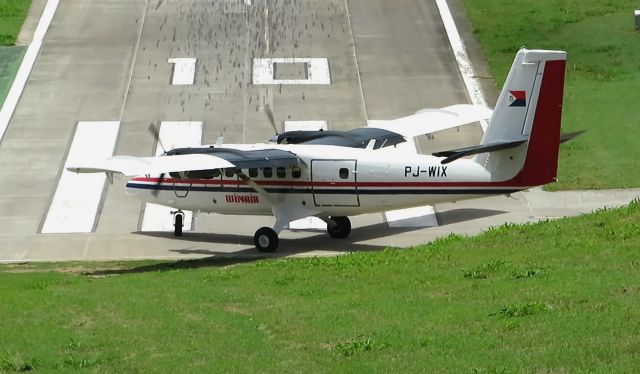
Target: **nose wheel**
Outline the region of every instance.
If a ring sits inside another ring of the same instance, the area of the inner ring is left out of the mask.
[[[349,218],[344,216],[337,216],[335,217],[329,217],[327,224],[327,231],[331,238],[338,239],[342,239],[346,238],[350,234],[351,228],[351,224]]]
[[[273,252],[277,249],[279,242],[278,234],[272,229],[268,227],[262,227],[255,232],[254,239],[254,243],[257,250],[261,252]]]

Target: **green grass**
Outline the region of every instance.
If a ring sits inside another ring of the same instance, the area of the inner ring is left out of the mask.
[[[640,186],[640,158],[637,153],[640,148],[640,116],[637,109],[640,105],[640,47],[640,33],[634,31],[633,10],[638,7],[638,2],[629,0],[546,0],[536,1],[514,0],[463,0],[475,34],[485,53],[490,67],[499,87],[503,84],[516,51],[523,46],[530,48],[563,49],[568,52],[567,74],[563,120],[563,131],[589,130],[586,134],[561,147],[558,183],[549,186],[550,190],[569,189],[592,189],[634,187]]]
[[[25,51],[27,47],[19,47],[14,45],[23,23],[26,17],[32,0],[0,0],[0,107],[4,101],[18,69]]]
[[[28,13],[31,4],[31,0],[0,0],[0,46],[10,46],[14,45],[23,23]]]
[[[27,47],[20,47],[16,46],[12,47],[0,47],[0,106],[4,102],[21,62]]]
[[[452,236],[416,248],[344,255],[340,257],[253,261],[209,260],[176,262],[143,262],[4,265],[0,269],[0,371],[88,369],[99,372],[420,372],[637,372],[640,363],[640,201],[622,209],[600,211],[592,215],[522,226],[505,225],[473,238]]]

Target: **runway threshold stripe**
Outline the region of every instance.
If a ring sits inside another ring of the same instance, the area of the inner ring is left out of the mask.
[[[101,160],[112,156],[114,152],[120,125],[120,121],[80,121],[77,126],[59,182],[42,227],[41,233],[87,233],[93,231],[105,186],[106,178],[105,173],[85,174],[77,174],[66,170],[67,165],[96,160]]]
[[[164,152],[162,146],[163,144],[167,151],[174,148],[199,146],[202,144],[203,124],[198,121],[163,121],[160,126],[159,135],[162,145],[159,142],[156,147],[156,156]],[[147,203],[144,210],[140,231],[173,231],[173,217],[170,213],[173,209],[162,205]],[[185,211],[183,231],[188,231],[192,229],[193,213],[190,211]]]
[[[431,205],[390,211],[384,212],[385,219],[389,227],[395,228],[412,227],[433,227],[438,226],[438,224],[434,209]]]
[[[311,131],[328,130],[328,125],[326,121],[322,120],[311,120],[307,121],[284,121],[284,131]],[[296,220],[289,223],[289,230],[326,230],[326,223],[317,217],[308,217]]]
[[[383,216],[389,227],[395,228],[414,227],[436,227],[438,224],[433,206],[428,205],[426,206],[388,211],[384,212]],[[415,138],[408,137],[406,142],[401,143],[393,147],[382,148],[379,151],[398,154],[399,153],[407,155],[414,155],[418,153],[417,147],[415,143]],[[366,126],[374,126],[378,124],[383,124],[389,121],[379,120],[368,120]]]
[[[173,64],[172,85],[193,85],[195,78],[196,58],[169,58],[168,61],[169,63]]]

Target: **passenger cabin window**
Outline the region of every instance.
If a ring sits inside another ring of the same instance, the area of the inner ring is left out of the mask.
[[[258,175],[258,169],[256,168],[250,168],[248,171],[249,176],[253,178],[257,177]]]
[[[266,178],[271,178],[273,174],[272,168],[271,167],[267,167],[263,169],[263,176]]]
[[[293,167],[292,170],[292,177],[296,179],[297,179],[301,178],[301,169],[298,167]]]
[[[277,167],[276,172],[278,178],[285,178],[286,176],[286,171],[285,167]]]
[[[235,176],[234,169],[228,168],[226,169],[225,170],[225,176],[229,178],[233,177]]]
[[[346,168],[340,168],[339,171],[339,177],[342,179],[348,179],[349,175],[349,170]]]

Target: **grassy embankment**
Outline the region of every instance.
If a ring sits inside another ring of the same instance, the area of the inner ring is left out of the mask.
[[[640,186],[640,116],[637,111],[640,106],[640,32],[634,32],[633,10],[638,7],[638,2],[629,0],[546,0],[542,1],[504,0],[463,0],[477,36],[500,88],[503,83],[515,53],[521,47],[567,50],[568,57],[563,126],[564,131],[588,130],[587,134],[561,147],[559,182],[548,187],[552,190],[563,189],[589,189],[635,187]]]
[[[26,47],[20,46],[15,46],[16,40],[29,9],[32,0],[0,0],[0,106],[2,105],[12,83],[26,49]]]
[[[527,372],[637,372],[640,364],[640,202],[625,208],[598,212],[592,215],[522,226],[504,226],[472,238],[450,237],[413,249],[351,254],[334,258],[264,260],[241,264],[210,260],[169,263],[150,262],[5,265],[0,270],[0,370],[91,368],[98,371],[133,372],[207,372],[211,371],[324,372],[419,372]]]

